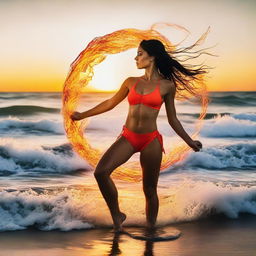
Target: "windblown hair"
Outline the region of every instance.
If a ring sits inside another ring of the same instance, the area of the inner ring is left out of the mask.
[[[201,50],[193,52],[189,51],[197,44],[181,49],[174,50],[170,52],[166,51],[165,47],[161,41],[154,39],[149,40],[142,40],[139,45],[147,52],[149,56],[155,56],[155,64],[158,69],[159,73],[164,76],[165,79],[171,80],[175,84],[176,90],[179,90],[179,94],[186,98],[190,98],[185,96],[186,94],[190,94],[194,96],[199,96],[198,91],[202,87],[198,85],[203,82],[202,81],[203,74],[208,73],[208,70],[210,67],[203,65],[195,65],[181,64],[181,62],[185,62],[190,59],[198,58],[202,54],[206,54],[213,55]],[[175,55],[179,55],[180,53],[187,58],[179,61],[177,56],[176,58]]]

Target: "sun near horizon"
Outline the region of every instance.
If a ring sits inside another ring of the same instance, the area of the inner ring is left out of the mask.
[[[15,68],[15,75],[13,75],[13,70],[5,70],[4,76],[0,76],[0,92],[62,92],[66,78],[69,72],[70,64],[73,60],[68,62],[64,70],[63,63],[53,63],[50,59],[49,62],[45,61],[41,64],[40,61],[34,61],[24,63],[24,65],[17,65]],[[94,75],[88,85],[84,89],[84,93],[101,92],[105,92],[114,93],[119,89],[123,81],[129,76],[140,76],[144,74],[144,69],[140,70],[137,69],[134,59],[136,53],[136,49],[130,49],[128,51],[113,55],[108,55],[104,61],[94,67]],[[233,56],[229,64],[223,60],[219,63],[214,57],[208,57],[209,61],[206,64],[213,67],[206,76],[205,79],[208,91],[255,91],[256,87],[255,88],[256,75],[254,71],[253,63],[247,63],[246,67],[241,60],[243,57],[241,56],[239,61],[237,56]],[[85,75],[82,71],[79,76],[82,77]]]
[[[63,76],[41,77],[38,76],[34,77],[29,76],[27,77],[18,76],[20,79],[6,79],[0,78],[0,92],[62,92],[66,77],[66,72]],[[215,79],[207,78],[206,80],[206,84],[209,92],[220,91],[255,91],[256,87],[253,78],[254,74],[247,76],[246,81],[242,76],[239,80],[238,77],[230,76],[227,75],[222,79],[215,76]],[[84,93],[103,92],[115,93],[120,87],[122,83],[126,78],[125,74],[120,74],[116,77],[110,73],[108,77],[102,76],[99,71],[99,75],[95,74],[95,75],[88,85],[84,89]],[[133,74],[130,76],[140,76],[145,73],[139,74]],[[209,74],[211,77],[212,75],[210,72]],[[103,69],[102,73],[105,73]]]
[[[0,70],[0,92],[61,92],[71,64],[76,58],[80,52],[84,50],[90,41],[97,37],[125,28],[149,29],[154,23],[163,22],[181,25],[190,31],[188,38],[182,43],[182,47],[186,47],[196,42],[210,25],[210,32],[200,49],[216,45],[210,52],[219,56],[217,58],[209,56],[202,59],[202,63],[213,68],[209,73],[206,83],[209,91],[256,91],[256,53],[255,49],[256,35],[254,31],[256,24],[255,16],[256,6],[256,1],[235,1],[229,0],[225,1],[195,0],[188,1],[184,0],[179,1],[165,0],[155,1],[151,0],[107,1],[101,0],[88,3],[87,1],[47,0],[43,1],[37,0],[0,1],[0,22],[5,25],[1,27],[0,53],[1,57]],[[94,76],[89,86],[85,88],[85,92],[113,92],[117,90],[128,76],[140,76],[144,74],[144,70],[137,70],[134,62],[135,48],[126,55],[122,53],[107,57],[104,61],[94,68]],[[163,30],[158,30],[174,44],[181,42],[185,34],[174,30]],[[106,13],[109,18],[101,22]],[[144,9],[143,13],[134,10]]]

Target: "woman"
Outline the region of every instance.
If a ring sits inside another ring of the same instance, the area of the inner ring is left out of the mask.
[[[119,90],[113,97],[82,113],[75,112],[70,116],[74,120],[79,120],[111,110],[118,104],[128,96],[129,110],[126,122],[120,135],[117,139],[104,154],[100,160],[95,170],[94,174],[102,194],[109,208],[113,220],[115,233],[122,231],[122,224],[126,218],[126,215],[120,211],[118,201],[118,192],[110,176],[113,171],[119,166],[124,163],[136,152],[140,152],[140,162],[143,174],[143,190],[145,194],[146,202],[146,212],[147,228],[154,229],[158,213],[159,203],[157,193],[157,185],[162,157],[163,146],[162,137],[157,128],[156,120],[161,106],[164,101],[165,104],[168,121],[171,126],[180,137],[195,151],[199,151],[202,146],[201,142],[192,139],[185,131],[176,116],[174,101],[177,84],[183,81],[181,75],[196,79],[196,75],[206,72],[201,69],[188,69],[183,66],[166,52],[164,45],[158,40],[143,40],[138,47],[137,54],[135,58],[138,69],[145,69],[145,74],[140,77],[130,77],[125,80]],[[188,84],[187,90],[191,89]]]

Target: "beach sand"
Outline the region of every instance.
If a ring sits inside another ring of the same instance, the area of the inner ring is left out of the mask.
[[[256,215],[242,215],[237,219],[230,219],[223,217],[218,217],[190,222],[174,224],[170,226],[164,227],[165,232],[174,228],[178,229],[182,232],[182,236],[178,239],[174,241],[154,242],[135,240],[123,234],[115,237],[112,229],[98,229],[71,231],[66,232],[54,231],[42,231],[31,228],[23,231],[0,232],[0,256],[26,256],[30,255],[37,256],[100,256],[114,255],[135,256],[145,255],[164,256],[170,255],[181,256],[193,256],[204,255],[211,256],[215,255],[250,256],[256,255]],[[127,227],[127,231],[136,229],[136,227]]]

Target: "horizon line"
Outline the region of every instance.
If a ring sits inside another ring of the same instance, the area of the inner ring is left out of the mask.
[[[0,93],[63,93],[63,91],[0,91]],[[227,90],[225,91],[217,90],[208,90],[208,92],[256,92],[256,90],[241,90],[231,91]],[[82,93],[114,93],[118,91],[116,90],[112,90],[114,91],[87,91]]]

